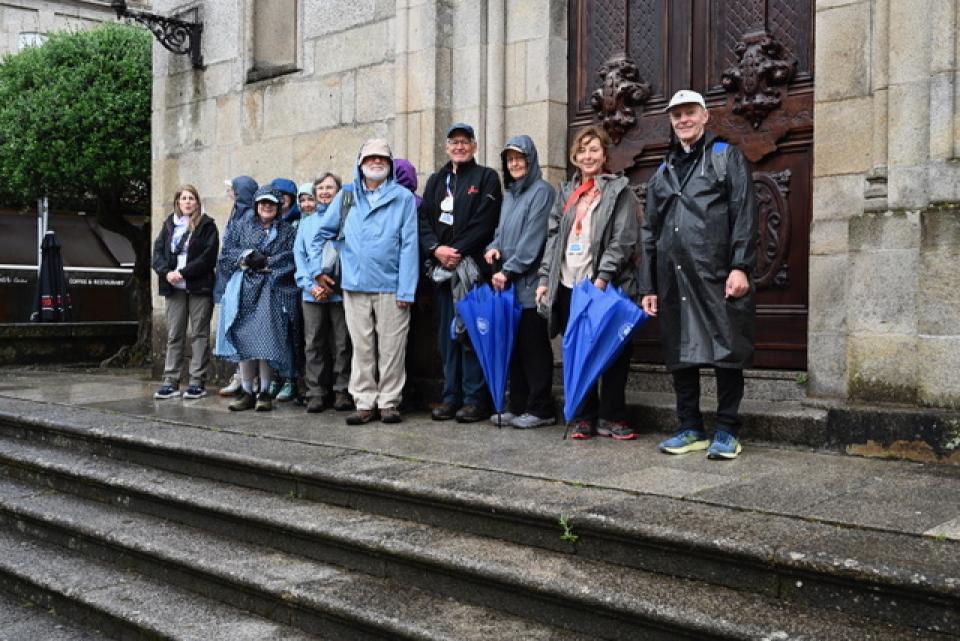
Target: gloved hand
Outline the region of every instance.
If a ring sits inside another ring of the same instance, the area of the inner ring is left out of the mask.
[[[263,270],[267,265],[267,257],[258,250],[254,249],[245,257],[244,261],[248,268],[255,270]]]

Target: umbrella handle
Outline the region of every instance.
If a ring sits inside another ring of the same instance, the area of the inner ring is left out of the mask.
[[[570,422],[567,422],[565,428],[565,429],[562,440],[566,440],[568,436],[570,426]]]

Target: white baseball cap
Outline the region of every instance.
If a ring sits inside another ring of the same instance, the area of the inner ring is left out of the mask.
[[[705,100],[701,94],[691,90],[680,90],[673,95],[667,107],[668,111],[677,105],[688,104],[697,104],[706,110]]]

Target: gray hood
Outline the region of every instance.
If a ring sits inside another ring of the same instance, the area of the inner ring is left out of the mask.
[[[542,172],[539,164],[537,150],[532,139],[526,135],[519,135],[509,139],[501,153],[504,186],[515,195],[521,193],[542,178]],[[528,168],[526,175],[520,180],[516,181],[511,177],[507,168],[506,151],[510,149],[518,150],[526,156]]]

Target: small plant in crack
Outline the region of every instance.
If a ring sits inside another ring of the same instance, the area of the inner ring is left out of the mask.
[[[563,531],[560,537],[561,540],[568,541],[572,543],[578,540],[578,535],[574,534],[568,518],[564,515],[560,515],[559,519],[559,523]]]

